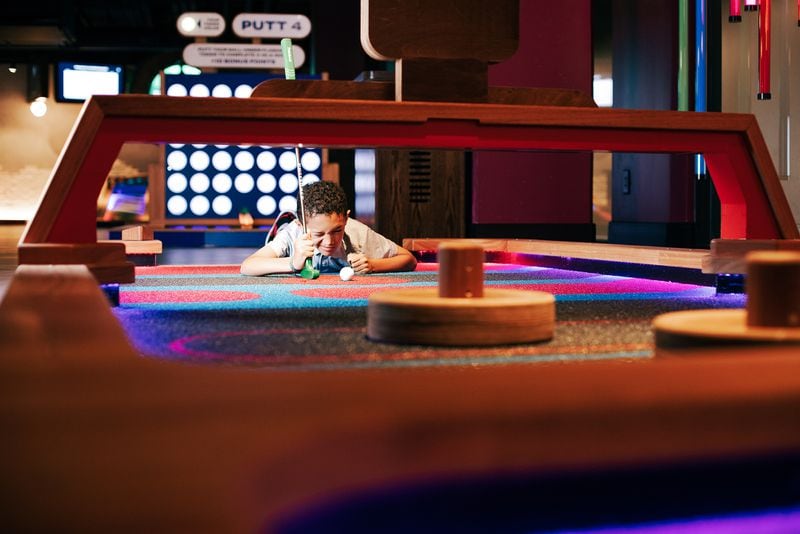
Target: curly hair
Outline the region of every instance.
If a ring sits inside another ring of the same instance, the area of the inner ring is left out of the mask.
[[[317,181],[303,186],[303,200],[305,216],[310,217],[320,214],[346,214],[348,210],[347,199],[343,189],[338,185],[334,183],[325,181]]]

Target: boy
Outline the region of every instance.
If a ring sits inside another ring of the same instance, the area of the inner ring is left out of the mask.
[[[303,234],[302,224],[297,219],[280,230],[273,240],[244,260],[241,266],[241,274],[257,276],[275,273],[297,273],[302,269],[307,258],[311,257],[313,267],[324,273],[339,273],[342,267],[350,265],[356,274],[393,271],[410,271],[416,267],[416,260],[410,252],[374,231],[362,223],[350,218],[344,191],[332,182],[319,181],[303,186],[303,196],[307,234]]]

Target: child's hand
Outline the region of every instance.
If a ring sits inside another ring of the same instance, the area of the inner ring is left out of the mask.
[[[350,253],[347,257],[348,261],[352,267],[355,273],[360,274],[367,274],[373,272],[374,268],[371,263],[370,259],[361,253]]]
[[[306,234],[298,237],[294,242],[294,250],[292,258],[292,265],[295,270],[301,270],[307,258],[312,257],[313,256],[314,248],[310,234]]]

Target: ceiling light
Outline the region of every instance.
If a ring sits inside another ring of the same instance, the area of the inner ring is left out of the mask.
[[[36,117],[42,117],[46,114],[47,110],[47,101],[46,97],[37,97],[30,105],[30,110],[32,114]]]

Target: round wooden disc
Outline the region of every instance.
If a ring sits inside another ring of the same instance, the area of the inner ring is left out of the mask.
[[[434,287],[404,289],[374,293],[368,299],[367,336],[372,340],[406,344],[418,344],[444,346],[483,346],[544,341],[552,338],[555,324],[555,299],[552,294],[543,292],[488,288],[484,288],[484,296],[480,298],[443,298],[438,296],[438,289]]]
[[[666,313],[655,317],[652,323],[657,347],[687,347],[705,345],[740,343],[800,343],[800,327],[775,327],[751,326],[747,324],[747,312],[743,309],[701,309]]]

